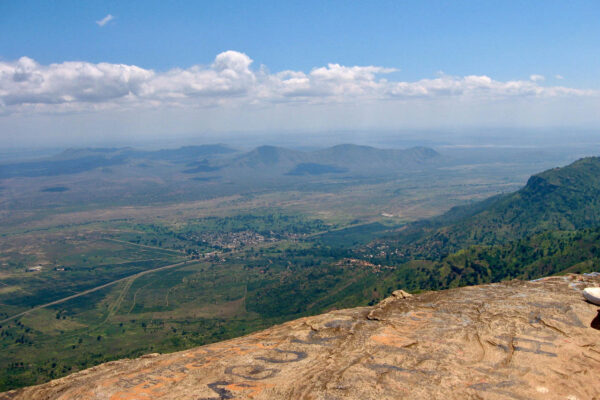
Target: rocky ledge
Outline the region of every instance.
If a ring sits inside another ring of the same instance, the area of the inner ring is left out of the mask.
[[[299,319],[247,336],[172,354],[144,356],[138,359],[111,362],[41,385],[0,394],[0,399],[141,399],[213,400],[230,399],[514,399],[600,399],[600,315],[596,306],[585,301],[581,294],[583,287],[600,286],[600,276],[569,275],[530,282],[515,281],[412,295],[399,291],[376,306],[336,311],[317,316]]]

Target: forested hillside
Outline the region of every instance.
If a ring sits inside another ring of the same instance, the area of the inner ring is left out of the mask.
[[[600,157],[589,157],[577,161],[565,167],[552,169],[533,176],[528,181],[525,187],[515,193],[496,197],[470,207],[463,207],[452,210],[443,216],[425,223],[413,224],[388,241],[400,249],[399,253],[409,259],[416,258],[438,259],[460,249],[473,245],[491,245],[500,244],[534,234],[552,230],[574,230],[590,228],[600,225]]]
[[[437,261],[423,260],[413,260],[400,265],[390,276],[385,278],[383,284],[378,285],[379,290],[387,294],[399,286],[413,291],[426,290],[435,290],[514,279],[528,280],[563,273],[582,273],[598,271],[600,264],[600,227],[592,229],[573,231],[549,231],[499,245],[488,246],[482,245],[473,245],[449,255]]]

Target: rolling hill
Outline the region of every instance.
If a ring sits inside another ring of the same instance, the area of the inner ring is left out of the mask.
[[[52,157],[36,160],[0,164],[0,178],[53,176],[75,174],[105,167],[126,164],[134,160],[142,160],[164,162],[172,164],[185,164],[185,173],[198,173],[222,170],[222,175],[231,178],[243,176],[251,176],[255,178],[274,176],[308,176],[313,175],[349,173],[365,175],[398,173],[425,165],[431,165],[441,157],[432,149],[421,147],[399,150],[378,149],[373,147],[344,144],[321,150],[308,152],[273,146],[261,146],[242,154],[229,147],[217,144],[213,145],[188,146],[175,149],[164,149],[152,151],[137,150],[129,147],[117,148],[96,148],[68,149]]]
[[[324,149],[307,152],[272,146],[262,146],[231,160],[221,160],[220,164],[226,172],[233,176],[249,174],[255,176],[259,175],[278,176],[284,175],[291,176],[300,176],[349,173],[354,176],[399,174],[418,168],[433,166],[442,158],[435,150],[423,147],[415,147],[407,149],[380,149],[368,146],[362,146],[350,144],[343,144]]]
[[[98,148],[68,149],[55,156],[44,159],[0,164],[0,179],[19,177],[33,177],[67,175],[89,171],[99,168],[124,164],[131,160],[158,160],[179,163],[187,163],[197,161],[202,158],[232,153],[236,151],[224,145],[202,145],[198,146],[188,146],[175,149],[166,149],[154,151],[146,151],[136,150],[128,147],[122,148]]]

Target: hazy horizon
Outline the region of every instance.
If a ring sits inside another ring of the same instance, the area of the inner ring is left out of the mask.
[[[575,147],[589,145],[600,145],[600,135],[594,130],[560,129],[529,129],[501,128],[484,129],[440,130],[383,131],[371,130],[347,130],[316,132],[231,132],[227,134],[209,133],[170,135],[162,135],[147,137],[124,137],[120,139],[108,138],[74,138],[70,140],[38,141],[5,141],[0,144],[0,152],[45,151],[70,148],[131,147],[146,149],[172,148],[208,144],[224,144],[243,149],[266,145],[299,148],[321,148],[345,143],[387,148],[398,148],[421,146],[445,148],[449,147],[544,148],[560,146],[567,147]]]
[[[554,132],[586,131],[596,135],[600,128],[598,70],[598,3],[588,0],[564,4],[545,1],[541,6],[511,1],[499,3],[457,2],[351,4],[265,2],[250,6],[241,1],[225,4],[186,2],[167,4],[160,2],[96,3],[27,1],[0,4],[0,129],[3,148],[96,145],[111,143],[249,141],[243,137],[271,136],[283,142],[303,133],[326,143],[331,133],[359,132],[399,132],[413,140],[457,142],[463,136],[499,137],[492,140],[513,140],[512,130],[525,142],[545,142],[537,137]]]

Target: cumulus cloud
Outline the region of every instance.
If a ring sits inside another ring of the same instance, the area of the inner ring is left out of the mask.
[[[185,70],[181,69],[174,69],[161,74],[153,74],[152,78],[147,80],[143,86],[143,91],[136,95],[140,98],[160,100],[192,100],[202,98],[206,101],[245,95],[253,88],[257,76],[249,69],[252,61],[247,55],[233,51],[228,51],[219,54],[210,67],[195,66]]]
[[[530,80],[536,82],[540,82],[545,80],[545,77],[543,75],[537,74],[533,74],[531,75],[530,76]]]
[[[559,74],[556,74],[555,77],[555,79],[562,80],[565,78],[561,75]]]
[[[91,103],[101,103],[121,99],[141,93],[142,86],[152,78],[155,73],[135,66],[103,63],[95,64],[83,62],[68,62],[44,66],[27,57],[22,57],[15,63],[0,63],[0,100],[6,106],[15,106],[31,104]]]
[[[42,65],[27,57],[11,62],[0,62],[0,114],[31,110],[35,111],[52,112],[131,107],[211,107],[232,104],[254,104],[297,103],[306,104],[371,102],[381,100],[396,100],[454,98],[484,99],[523,98],[529,97],[540,98],[567,96],[597,96],[596,91],[554,86],[542,86],[542,75],[532,75],[528,81],[498,81],[484,75],[452,76],[441,74],[434,78],[410,82],[387,80],[385,75],[397,70],[376,66],[346,66],[335,64],[315,68],[308,72],[290,70],[271,73],[264,68],[252,69],[253,60],[246,54],[234,51],[227,51],[217,55],[211,65],[198,65],[185,69],[178,68],[160,72],[129,65],[104,63],[70,62]]]
[[[96,24],[100,26],[101,27],[105,26],[106,24],[115,18],[113,15],[109,14],[100,20],[96,21]]]
[[[395,71],[394,69],[371,66],[355,66],[349,67],[336,64],[329,64],[325,67],[315,68],[307,74],[299,71],[284,71],[270,76],[263,84],[266,97],[274,101],[281,100],[321,100],[380,97],[386,80],[376,78],[380,74],[385,74]]]

